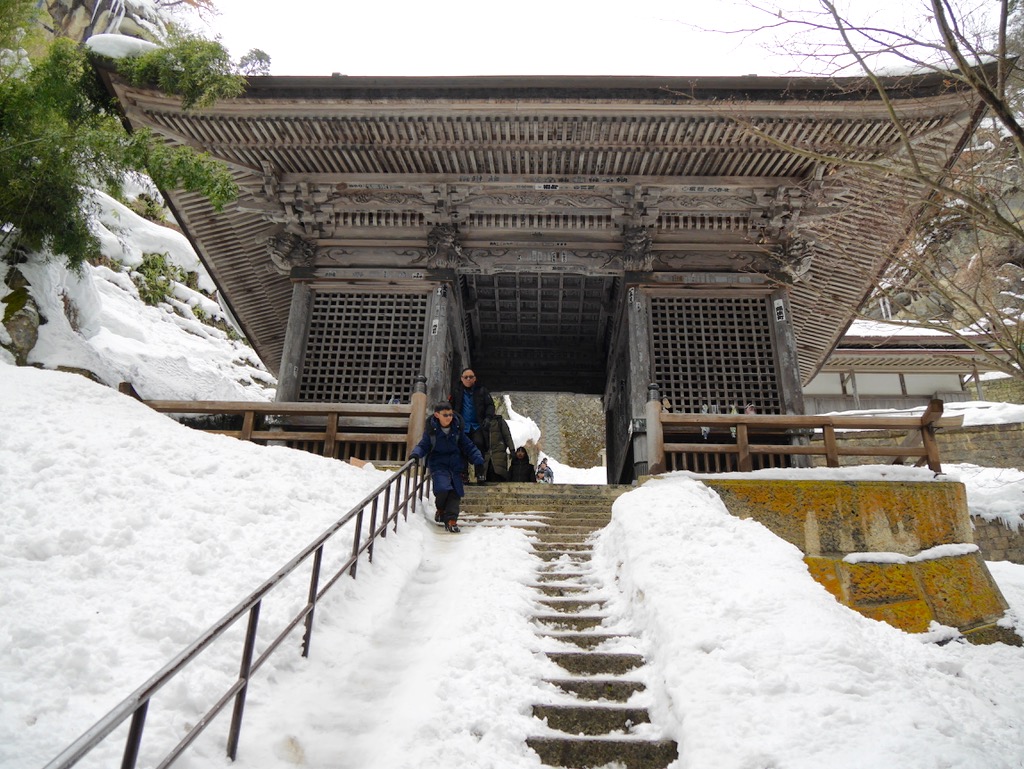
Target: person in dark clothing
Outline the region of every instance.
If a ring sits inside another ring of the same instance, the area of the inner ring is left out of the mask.
[[[534,482],[535,478],[534,466],[529,461],[528,453],[524,447],[518,447],[510,463],[509,478],[510,482]]]
[[[487,433],[495,414],[494,402],[489,391],[479,383],[472,368],[465,368],[460,377],[461,385],[456,387],[450,398],[453,411],[461,417],[464,430],[482,455],[486,455],[488,446]],[[485,469],[483,460],[474,466],[476,481],[481,484],[485,482]]]
[[[490,483],[509,481],[509,455],[515,451],[515,447],[508,424],[500,414],[496,414],[490,424],[487,435],[488,447],[483,453],[485,459],[486,481]]]
[[[431,474],[436,510],[435,521],[443,522],[447,531],[457,533],[461,530],[458,525],[460,500],[465,494],[462,478],[462,473],[467,459],[475,465],[482,465],[484,460],[478,449],[470,440],[462,428],[461,419],[455,415],[449,403],[442,402],[435,405],[433,416],[429,418],[422,437],[412,451],[410,456],[424,461]]]
[[[551,468],[549,467],[547,458],[545,457],[540,460],[536,470],[536,481],[539,483],[553,483],[554,474]]]

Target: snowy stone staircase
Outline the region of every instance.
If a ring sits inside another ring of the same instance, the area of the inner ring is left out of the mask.
[[[635,652],[635,639],[619,629],[605,611],[605,588],[589,568],[592,549],[589,537],[609,522],[612,501],[629,487],[506,484],[496,487],[469,488],[463,505],[465,521],[481,525],[510,525],[530,529],[534,550],[542,561],[536,578],[537,610],[533,619],[548,657],[563,672],[544,681],[533,713],[538,722],[537,733],[526,740],[545,765],[555,767],[597,767],[609,765],[631,769],[661,769],[676,760],[678,753],[675,741],[661,739],[644,704],[646,689],[642,675],[643,657]]]

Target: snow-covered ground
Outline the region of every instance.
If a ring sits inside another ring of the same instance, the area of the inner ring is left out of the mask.
[[[0,488],[4,514],[0,530],[0,768],[42,766],[385,478],[385,473],[282,448],[265,448],[187,429],[126,397],[77,375],[0,364]],[[640,697],[655,719],[650,731],[680,742],[679,768],[840,767],[1019,767],[1024,765],[1024,649],[1006,646],[937,645],[866,618],[837,604],[808,574],[799,552],[756,522],[729,517],[715,495],[695,479],[680,473],[650,482],[618,499],[612,524],[599,535],[591,580],[617,617],[615,628],[637,633],[628,646],[647,655],[647,692]],[[300,658],[297,638],[262,668],[250,690],[237,768],[290,767],[534,767],[539,764],[522,739],[545,728],[530,715],[530,704],[552,693],[539,682],[554,672],[528,619],[536,608],[530,587],[539,563],[523,530],[467,526],[452,536],[417,514],[377,547],[373,564],[362,562],[357,581],[344,580],[318,609],[310,659]],[[205,656],[157,697],[147,720],[144,765],[184,734],[217,688],[237,673],[238,644]],[[1024,474],[1006,470],[978,497],[989,470],[949,468],[966,483],[973,512],[1021,510]],[[1024,613],[1024,567],[997,562],[989,565],[1011,607],[1010,621],[1019,625]],[[177,764],[186,767],[225,766],[223,718]],[[266,602],[260,622],[273,629],[306,598],[298,584],[286,598]],[[120,748],[120,740],[104,745],[89,766],[111,766]],[[895,472],[888,466],[841,471],[861,478]],[[901,468],[898,476],[930,481],[929,471]],[[516,431],[532,431],[528,421],[516,416]],[[577,471],[557,465],[565,482]]]

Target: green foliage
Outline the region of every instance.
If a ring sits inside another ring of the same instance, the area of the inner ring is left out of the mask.
[[[167,254],[150,253],[143,255],[143,260],[141,265],[133,271],[132,278],[138,288],[140,297],[146,304],[154,306],[166,301],[171,295],[174,282],[185,282],[185,276],[184,271],[175,265],[170,264],[167,259]]]
[[[29,296],[27,287],[22,286],[15,289],[2,299],[5,306],[3,318],[4,323],[9,322],[14,315],[24,308],[27,303]]]
[[[34,28],[33,23],[38,16],[38,12],[32,3],[21,0],[0,0],[0,49],[12,50],[23,46],[26,33]]]
[[[138,56],[119,60],[118,71],[133,85],[148,85],[155,86],[167,93],[181,96],[183,109],[210,106],[219,99],[239,96],[244,89],[244,77],[236,73],[226,49],[220,44],[177,29],[172,29],[166,45]]]
[[[172,147],[156,141],[148,131],[139,131],[127,138],[126,155],[132,167],[145,170],[159,189],[181,188],[203,194],[218,211],[237,197],[238,189],[230,173],[222,163],[206,153],[200,153],[188,147]]]
[[[166,219],[163,206],[156,200],[152,197],[146,194],[141,194],[134,200],[126,203],[127,206],[137,214],[147,220],[158,223],[163,223]]]
[[[66,255],[73,266],[97,250],[97,244],[89,229],[83,191],[89,182],[108,183],[118,168],[108,161],[124,131],[114,117],[97,109],[92,100],[92,76],[80,51],[70,40],[55,40],[46,57],[24,76],[0,79],[0,220],[16,226],[21,242],[34,250],[45,247]]]
[[[241,58],[238,65],[238,69],[241,74],[248,76],[260,76],[269,75],[271,59],[267,53],[260,49],[252,49]]]
[[[58,39],[51,43],[40,58],[27,65],[23,55],[0,55],[0,224],[12,225],[1,240],[63,255],[73,269],[98,256],[99,246],[89,227],[88,190],[93,187],[115,192],[130,169],[146,173],[163,189],[179,188],[206,196],[218,210],[237,196],[237,187],[228,169],[210,156],[185,147],[169,147],[146,132],[126,133],[82,49],[69,39]],[[192,38],[178,38],[156,71],[191,102],[205,104],[215,97],[237,94],[244,81],[240,76],[224,74],[230,70],[226,52],[219,44]],[[23,37],[17,27],[34,13],[34,0],[0,0],[0,45],[16,45]],[[182,71],[173,77],[165,71],[175,61]]]

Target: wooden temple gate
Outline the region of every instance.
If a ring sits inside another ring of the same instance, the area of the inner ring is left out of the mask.
[[[665,408],[680,413],[802,414],[801,385],[818,371],[925,202],[923,187],[848,165],[907,150],[906,139],[937,175],[958,152],[980,114],[976,104],[937,74],[887,81],[889,99],[904,121],[905,135],[893,127],[887,107],[867,82],[800,78],[420,78],[256,77],[242,97],[188,113],[159,90],[133,87],[99,64],[99,70],[132,127],[146,127],[173,143],[200,147],[231,166],[242,195],[220,213],[197,195],[170,189],[164,195],[256,351],[278,378],[280,402],[409,404],[418,376],[426,379],[427,404],[448,395],[462,367],[470,364],[491,391],[570,392],[603,396],[610,481],[628,481],[647,472],[646,414],[649,386],[656,382]]]

